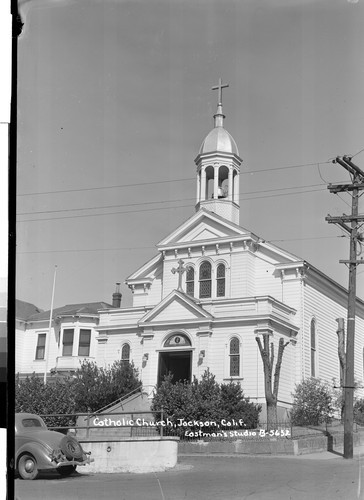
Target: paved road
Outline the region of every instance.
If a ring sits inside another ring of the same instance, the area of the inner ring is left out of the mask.
[[[34,481],[15,480],[15,492],[17,500],[97,500],[101,499],[118,500],[247,500],[308,500],[364,499],[364,457],[357,456],[352,460],[345,460],[340,456],[325,453],[301,457],[241,456],[181,456],[175,469],[160,473],[136,474],[87,474],[85,469],[69,478],[63,478],[53,474],[44,476]]]

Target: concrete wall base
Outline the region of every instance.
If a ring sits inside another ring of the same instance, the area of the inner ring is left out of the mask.
[[[224,454],[238,454],[257,455],[262,454],[267,455],[299,455],[322,452],[324,451],[341,452],[343,444],[343,433],[326,435],[297,439],[275,438],[263,438],[259,440],[245,439],[230,441],[180,441],[178,445],[178,454],[182,455],[197,454],[211,454],[215,453]],[[364,443],[364,433],[354,433],[353,438],[354,446],[358,446]]]
[[[176,466],[177,462],[178,442],[179,438],[141,438],[132,438],[121,441],[110,440],[106,441],[94,441],[79,440],[85,451],[91,451],[91,456],[95,461],[81,469],[89,472],[108,473],[125,472],[142,473],[163,471]]]

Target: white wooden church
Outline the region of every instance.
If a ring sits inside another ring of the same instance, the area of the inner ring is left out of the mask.
[[[125,280],[133,295],[132,307],[121,307],[121,295],[118,288],[113,296],[113,306],[104,302],[89,304],[73,304],[54,310],[52,324],[48,334],[49,312],[28,311],[25,319],[19,318],[16,336],[16,371],[23,376],[34,372],[40,376],[44,373],[51,377],[60,373],[72,373],[83,359],[95,361],[101,366],[111,365],[116,359],[131,360],[138,370],[145,391],[151,396],[156,385],[171,371],[175,380],[191,380],[195,375],[198,379],[208,367],[218,382],[236,381],[240,383],[246,396],[261,404],[265,403],[263,367],[256,337],[268,333],[277,353],[280,337],[288,344],[284,351],[279,387],[278,402],[281,418],[290,405],[295,384],[310,376],[339,384],[340,372],[337,350],[337,317],[347,318],[347,290],[304,260],[265,241],[239,225],[239,182],[241,159],[236,143],[224,127],[221,94],[223,86],[220,79],[218,104],[213,128],[203,141],[195,161],[197,169],[195,214],[156,245],[157,254]],[[355,378],[363,387],[364,355],[364,302],[357,299],[357,309],[355,347]]]
[[[199,378],[208,367],[219,383],[233,380],[240,383],[244,392],[252,401],[265,404],[263,366],[255,337],[268,333],[277,350],[279,340],[282,336],[288,344],[284,351],[278,397],[281,417],[290,405],[295,384],[307,377],[318,377],[331,383],[334,377],[339,386],[340,373],[337,349],[337,317],[346,318],[347,290],[304,260],[265,241],[239,225],[239,180],[241,160],[236,142],[224,127],[221,93],[223,87],[220,79],[217,111],[214,117],[214,127],[203,141],[195,161],[197,169],[195,214],[156,245],[157,254],[127,278],[126,283],[133,293],[132,307],[119,307],[121,296],[118,289],[114,295],[117,307],[102,310],[96,335],[98,364],[107,365],[120,358],[132,360],[138,369],[144,388],[150,392],[170,371],[176,380]],[[364,315],[364,302],[357,299],[355,379],[363,381]]]

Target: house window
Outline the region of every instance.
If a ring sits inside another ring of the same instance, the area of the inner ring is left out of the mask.
[[[310,329],[311,349],[311,376],[314,377],[316,376],[316,328],[315,321],[313,318],[311,321]]]
[[[201,264],[199,271],[199,283],[200,287],[199,296],[201,298],[207,298],[211,297],[211,264],[206,261]]]
[[[80,329],[79,346],[78,352],[78,356],[90,356],[90,352],[91,330],[85,329]]]
[[[45,359],[45,352],[46,338],[46,334],[39,334],[38,337],[36,350],[36,354],[35,359],[37,360],[41,360]]]
[[[231,339],[229,347],[230,367],[230,375],[231,377],[240,375],[240,350],[239,339],[235,337]]]
[[[62,356],[72,356],[73,346],[74,329],[64,329],[63,332],[63,347]]]
[[[219,264],[217,268],[216,280],[217,290],[216,288],[216,293],[217,297],[224,297],[225,295],[225,265],[223,264]]]
[[[190,267],[187,268],[186,277],[186,293],[191,296],[194,296],[194,268],[190,266]]]
[[[124,344],[122,348],[121,355],[121,361],[129,363],[130,361],[130,345],[128,344]]]

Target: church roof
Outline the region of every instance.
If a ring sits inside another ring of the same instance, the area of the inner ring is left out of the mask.
[[[214,152],[222,152],[236,154],[238,157],[239,155],[238,149],[235,141],[226,129],[221,126],[218,126],[211,130],[202,143],[201,148],[200,146],[199,154]]]
[[[219,90],[219,95],[218,100],[217,111],[214,117],[214,127],[205,138],[200,148],[199,153],[200,154],[219,152],[235,154],[239,156],[237,145],[234,139],[224,127],[224,120],[225,116],[222,110],[222,89],[230,85],[222,85],[221,79],[219,79],[219,85],[212,88],[214,90]]]

